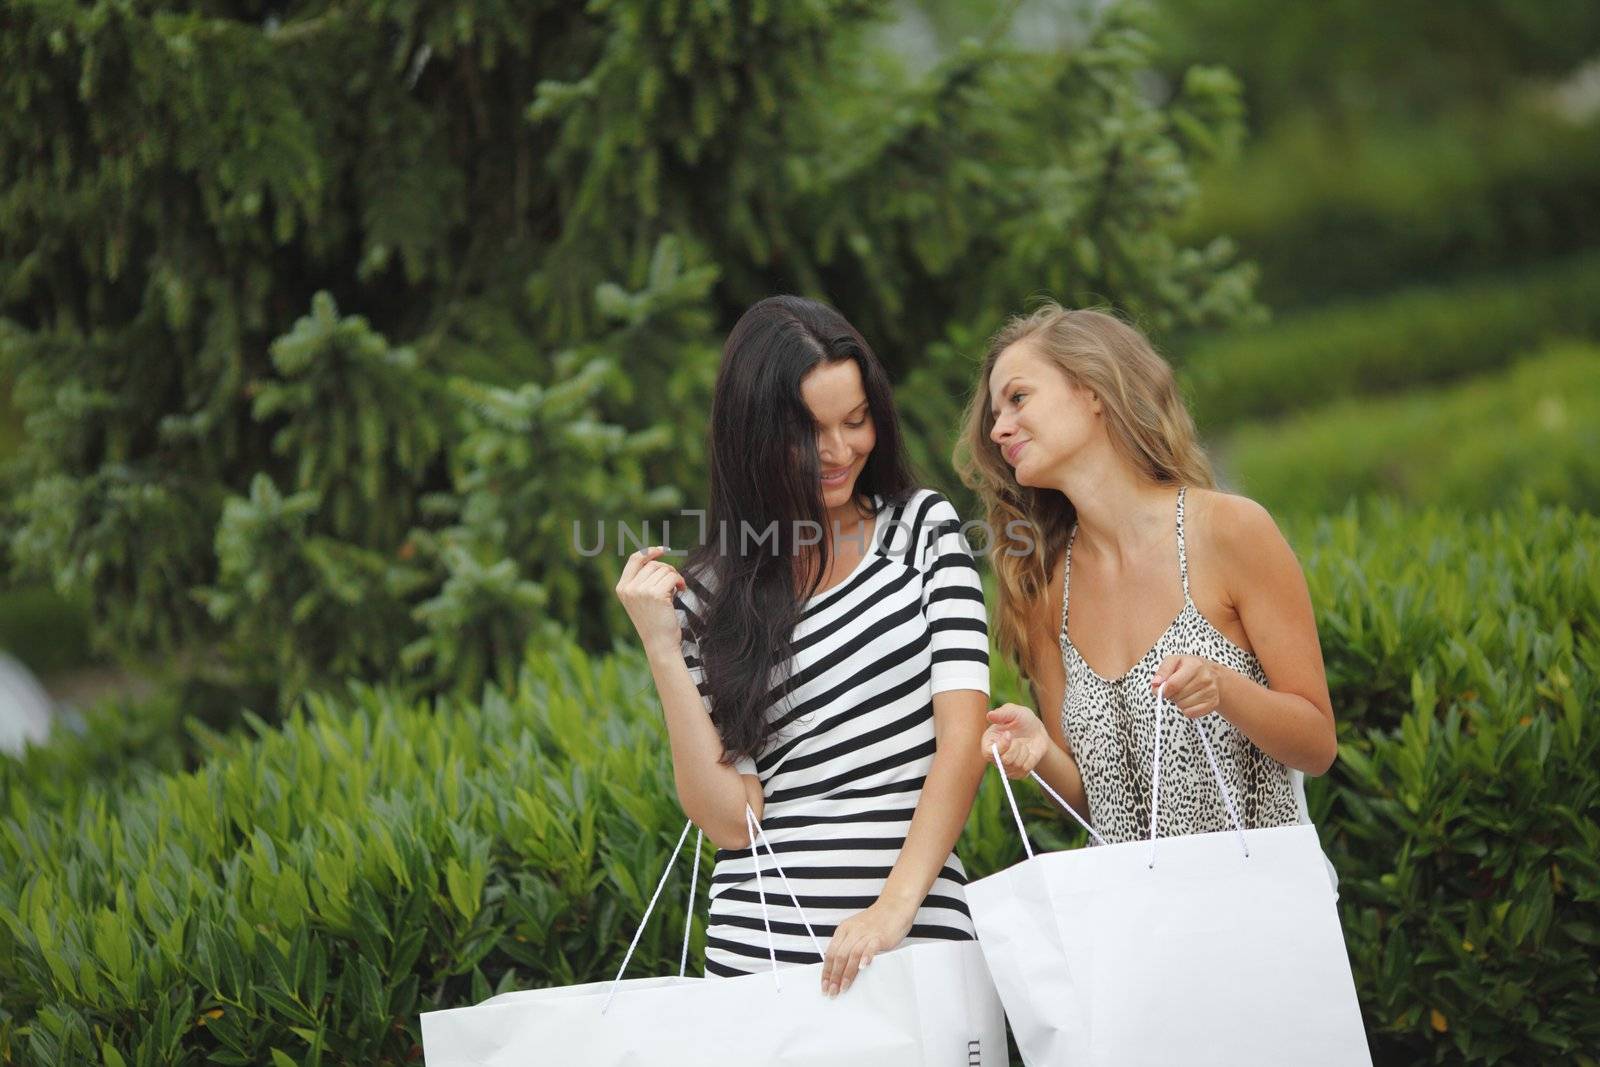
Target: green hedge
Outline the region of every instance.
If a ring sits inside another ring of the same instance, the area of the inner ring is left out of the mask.
[[[1423,127],[1344,128],[1310,118],[1277,128],[1233,165],[1207,174],[1196,210],[1184,227],[1193,240],[1228,234],[1261,269],[1260,296],[1272,306],[1321,303],[1339,295],[1375,292],[1459,272],[1497,270],[1600,246],[1600,125],[1572,123],[1527,107],[1488,114],[1458,114]]]
[[[1600,254],[1591,253],[1521,272],[1441,286],[1417,287],[1380,298],[1356,301],[1286,316],[1271,325],[1203,340],[1187,353],[1176,353],[1198,422],[1214,429],[1253,417],[1274,417],[1340,399],[1457,378],[1504,365],[1547,339],[1600,337]]]
[[[648,675],[636,654],[598,660],[566,646],[530,655],[514,693],[473,703],[408,704],[378,689],[310,701],[284,725],[220,752],[195,773],[153,777],[121,793],[94,786],[48,809],[12,787],[0,801],[0,1063],[400,1063],[417,1053],[419,1011],[471,1002],[501,988],[603,979],[617,963],[680,825]],[[1381,510],[1290,528],[1307,566],[1342,725],[1342,760],[1310,797],[1340,873],[1344,921],[1367,1021],[1382,1062],[1568,1058],[1597,1045],[1594,903],[1600,896],[1600,734],[1592,712],[1600,679],[1600,519],[1532,509],[1476,519]],[[988,777],[961,849],[979,875],[1020,855],[994,776]],[[684,908],[680,878],[641,945],[638,974],[674,966]],[[1024,789],[1041,842],[1066,839]],[[1015,679],[1002,672],[997,692],[1015,693]]]
[[[1371,400],[1351,400],[1284,421],[1245,424],[1232,434],[1221,451],[1224,465],[1243,492],[1273,509],[1306,513],[1336,511],[1353,497],[1371,494],[1391,495],[1411,504],[1433,504],[1485,510],[1531,496],[1542,503],[1561,503],[1600,513],[1600,348],[1569,346],[1458,386]]]
[[[1290,528],[1307,571],[1341,730],[1340,758],[1331,775],[1310,783],[1309,800],[1340,878],[1341,908],[1361,1000],[1380,1062],[1598,1062],[1600,949],[1600,721],[1600,518],[1560,509],[1540,512],[1528,506],[1477,518],[1435,511],[1412,517],[1385,506]]]
[[[217,755],[196,772],[152,779],[121,795],[93,785],[69,803],[47,811],[22,790],[9,790],[0,828],[0,1062],[158,1064],[291,1062],[365,1064],[405,1062],[419,1041],[418,1012],[474,1000],[496,988],[597,979],[615,965],[679,827],[648,677],[637,657],[598,662],[569,647],[531,659],[514,698],[490,694],[481,704],[422,707],[364,688],[333,706],[315,697],[279,731],[258,723],[259,738]],[[639,974],[675,962],[684,904],[674,896],[640,949]]]

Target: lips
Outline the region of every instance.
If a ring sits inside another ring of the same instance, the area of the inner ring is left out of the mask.
[[[848,475],[850,468],[846,467],[830,472],[823,472],[821,479],[825,484],[838,484],[844,481]]]
[[[1004,452],[1005,457],[1010,464],[1015,466],[1019,454],[1028,442],[1019,442],[1007,447]]]

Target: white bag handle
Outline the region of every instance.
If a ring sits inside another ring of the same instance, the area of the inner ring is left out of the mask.
[[[762,906],[763,923],[767,933],[775,987],[781,990],[775,954],[775,947],[766,906],[765,892],[762,886],[760,857],[757,842],[765,846],[803,923],[818,956],[825,962],[826,957],[808,920],[761,826],[754,816],[753,809],[747,804],[745,812],[746,821],[751,840],[751,848],[758,886],[758,896]]]
[[[1156,729],[1153,760],[1150,836],[1151,846],[1148,867],[1153,868],[1155,860],[1158,805],[1161,759],[1161,740],[1162,734],[1161,719],[1163,706],[1171,704],[1164,696],[1164,682],[1157,690],[1154,717]],[[1226,786],[1217,761],[1205,730],[1201,727],[1198,719],[1184,716],[1191,723],[1202,744],[1206,757],[1237,834],[1245,858],[1249,858],[1249,851],[1241,820]],[[1182,712],[1172,705],[1174,711]]]
[[[684,827],[631,942],[621,966],[611,986],[606,1000],[601,1010],[602,1015],[607,1010],[628,965],[680,852],[692,823],[689,819]],[[679,977],[683,977],[686,967],[688,944],[692,925],[697,885],[699,858],[704,834],[697,829],[694,865],[692,875]]]
[[[1021,818],[1010,783],[999,755],[998,746],[992,743],[990,749],[993,760],[1000,771],[1001,781],[1028,857],[1033,858],[1034,854]],[[1076,820],[1094,839],[1099,844],[1106,844],[1104,838],[1070,805],[1053,790],[1037,772],[1030,772],[1030,776]]]
[[[764,845],[790,896],[819,957],[826,959],[814,932],[784,872],[751,807],[747,804],[745,811],[763,916],[763,923],[767,933],[775,985],[781,990],[764,890],[762,884],[759,845]],[[610,988],[601,1013],[608,1009],[679,854],[693,821],[688,820],[683,829]],[[703,832],[697,829],[696,844],[679,975],[685,976],[690,934],[692,927]]]
[[[1158,688],[1155,715],[1156,732],[1153,763],[1150,835],[1151,848],[1148,866],[1154,868],[1161,760],[1161,713],[1163,705],[1172,703],[1164,697],[1164,684]],[[1245,858],[1249,857],[1248,844],[1243,831],[1242,822],[1226,786],[1207,735],[1197,719],[1189,718],[1199,737],[1210,767],[1238,836]],[[1001,781],[1028,857],[1032,859],[1035,855],[1028,838],[1010,783],[999,755],[998,746],[991,743],[990,749],[993,760],[1000,772]],[[1107,842],[1078,812],[1054,791],[1037,772],[1030,772],[1030,776],[1089,833],[1096,843],[1103,845]]]

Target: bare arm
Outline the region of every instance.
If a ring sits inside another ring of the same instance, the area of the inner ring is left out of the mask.
[[[724,747],[676,642],[669,648],[646,649],[650,666],[661,702],[670,739],[675,785],[683,812],[721,849],[744,849],[750,844],[745,815],[746,804],[752,808],[758,821],[764,816],[764,799],[759,778],[722,762]]]
[[[868,966],[878,952],[892,949],[908,935],[917,913],[954,846],[966,822],[985,767],[979,747],[988,695],[984,690],[946,690],[933,695],[936,749],[903,846],[877,900],[870,907],[840,924],[829,942],[820,981],[825,995],[833,996],[850,987],[860,968]]]
[[[1215,709],[1274,760],[1313,776],[1325,774],[1338,754],[1333,711],[1308,588],[1296,557],[1269,514],[1261,506],[1241,497],[1213,497],[1209,541],[1220,566],[1231,608],[1236,612],[1248,643],[1270,681],[1270,687],[1196,656],[1168,657],[1158,669],[1152,685],[1166,684],[1166,692],[1186,715],[1197,717]]]
[[[664,713],[671,746],[676,789],[683,812],[721,849],[744,849],[751,843],[745,817],[746,804],[753,808],[758,821],[764,813],[764,800],[759,778],[722,762],[724,747],[684,656],[684,642],[672,596],[686,585],[678,570],[659,560],[662,550],[655,547],[629,557],[616,590],[642,640]]]

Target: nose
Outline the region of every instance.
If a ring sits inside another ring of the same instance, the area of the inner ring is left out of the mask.
[[[826,433],[819,436],[818,443],[819,460],[824,468],[834,468],[847,465],[842,461],[835,462],[838,458],[848,455],[849,450],[844,438],[842,431],[835,430],[832,434]]]
[[[989,435],[994,442],[998,444],[1015,432],[1008,414],[1003,414],[997,417]]]

